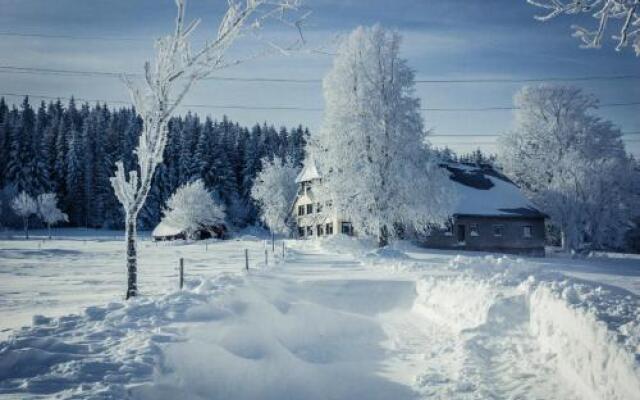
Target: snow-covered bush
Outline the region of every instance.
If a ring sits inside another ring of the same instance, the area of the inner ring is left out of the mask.
[[[592,111],[597,108],[597,100],[575,87],[543,85],[521,89],[514,99],[517,107],[515,129],[500,139],[500,156],[506,173],[516,180],[551,218],[551,222],[561,230],[563,248],[573,250],[582,248],[587,244],[593,247],[619,247],[630,224],[634,203],[637,199],[637,173],[633,167],[633,161],[626,153],[620,130],[610,122],[593,115]]]
[[[23,222],[25,234],[25,238],[28,239],[29,238],[28,229],[29,219],[32,215],[36,214],[38,210],[36,201],[29,195],[26,192],[22,191],[12,200],[11,207],[14,213],[23,219]]]
[[[437,157],[425,143],[426,135],[420,110],[420,101],[414,94],[414,73],[399,55],[401,36],[376,25],[370,28],[359,27],[340,44],[332,69],[325,78],[323,84],[326,108],[323,126],[318,135],[312,139],[311,146],[323,175],[323,183],[327,192],[333,196],[333,205],[337,211],[348,217],[358,232],[378,238],[381,246],[406,228],[423,229],[430,225],[444,224],[451,212],[453,190],[446,173],[436,166]]]
[[[292,159],[284,160],[276,156],[272,161],[267,158],[262,160],[262,168],[255,180],[251,192],[252,197],[260,207],[260,219],[269,227],[272,232],[281,233],[289,233],[289,227],[287,224],[287,218],[292,204],[295,199],[297,188],[295,180],[300,168],[294,165]]]
[[[574,31],[573,36],[581,40],[583,48],[600,48],[602,40],[609,24],[616,20],[620,22],[617,34],[611,37],[618,42],[615,50],[619,51],[631,43],[638,57],[640,54],[640,0],[527,0],[528,3],[546,10],[546,14],[534,17],[538,20],[544,22],[563,14],[572,15],[583,13],[588,13],[598,20],[594,31],[577,25],[571,26]]]
[[[39,195],[37,198],[37,204],[38,214],[45,224],[47,225],[49,238],[51,239],[51,226],[61,222],[68,222],[68,215],[64,213],[58,208],[58,201],[56,193],[45,193]]]
[[[180,230],[184,232],[188,238],[193,238],[195,234],[198,230],[204,229],[224,223],[225,217],[224,207],[216,202],[214,200],[210,192],[206,189],[202,180],[198,180],[186,184],[177,189],[175,193],[171,196],[164,211],[164,216],[162,223]]]

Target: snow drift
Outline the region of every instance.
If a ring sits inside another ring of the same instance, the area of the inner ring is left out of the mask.
[[[543,365],[552,367],[572,391],[584,399],[632,399],[640,393],[640,302],[634,296],[571,280],[554,280],[555,276],[545,276],[525,261],[503,257],[488,256],[482,259],[463,257],[453,258],[449,267],[464,272],[455,276],[427,276],[417,284],[418,296],[413,310],[429,319],[447,327],[453,335],[460,335],[465,344],[465,351],[470,351],[489,340],[509,342],[511,333],[521,328],[517,335],[525,335],[534,340]]]

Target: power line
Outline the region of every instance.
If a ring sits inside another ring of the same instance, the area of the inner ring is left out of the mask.
[[[446,84],[469,83],[522,83],[545,82],[570,81],[608,81],[615,80],[619,81],[640,79],[640,75],[615,75],[605,76],[558,77],[512,79],[508,78],[484,79],[419,79],[414,82],[418,84]],[[124,74],[131,76],[142,76],[138,73],[101,71],[89,70],[81,70],[59,69],[3,65],[0,68],[0,73],[12,73],[75,76],[117,78]],[[321,79],[272,78],[267,77],[245,78],[237,77],[210,77],[206,80],[241,82],[286,83],[318,84],[323,82]]]
[[[11,37],[29,37],[40,38],[63,39],[86,40],[116,41],[147,41],[152,39],[151,37],[147,38],[139,37],[136,38],[132,37],[120,37],[98,36],[82,36],[59,34],[51,34],[37,33],[21,32],[1,31],[0,36]]]
[[[496,137],[503,136],[500,134],[431,134],[427,136],[430,138],[437,137]],[[640,131],[626,131],[622,133],[624,134],[622,135],[640,135]]]
[[[182,104],[181,107],[194,108],[223,109],[250,110],[257,110],[292,111],[319,112],[325,111],[323,108],[315,107],[285,106],[257,106],[235,105],[196,104],[195,104]],[[484,107],[480,108],[421,108],[422,111],[439,112],[468,112],[491,111],[517,110],[517,107]],[[68,97],[44,95],[36,94],[0,93],[0,96],[17,97],[33,97],[48,100],[69,100],[72,99]],[[83,102],[94,103],[104,103],[129,105],[132,101],[116,100],[92,99],[77,97],[73,99]],[[628,102],[626,103],[605,103],[598,106],[602,108],[609,107],[638,106],[640,102]]]

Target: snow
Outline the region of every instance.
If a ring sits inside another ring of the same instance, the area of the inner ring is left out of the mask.
[[[640,390],[640,268],[633,257],[552,258],[536,259],[421,249],[403,241],[380,250],[370,241],[340,236],[318,241],[286,241],[286,255],[283,260],[280,242],[275,255],[261,238],[247,232],[232,240],[181,244],[140,241],[140,297],[124,302],[125,281],[121,250],[122,232],[63,230],[60,239],[51,241],[10,239],[0,240],[0,317],[6,340],[0,343],[0,395],[20,397],[171,399],[390,398],[478,399],[491,398],[632,399]],[[177,290],[177,258],[185,258],[186,288]],[[244,272],[244,249],[249,249],[251,270]],[[270,260],[265,265],[265,247]]]
[[[503,216],[518,215],[522,211],[539,214],[539,212],[532,202],[528,200],[519,188],[513,183],[503,179],[484,173],[481,168],[469,166],[461,164],[452,164],[453,167],[460,170],[465,174],[478,175],[490,182],[491,187],[487,189],[479,189],[453,180],[456,194],[456,204],[454,208],[454,214],[461,215],[488,216]]]
[[[178,235],[184,233],[184,229],[177,228],[168,224],[167,222],[161,221],[152,232],[152,237],[162,237]]]
[[[299,183],[311,181],[322,178],[319,172],[314,158],[312,154],[305,160],[303,168],[297,176],[294,183],[300,184]]]

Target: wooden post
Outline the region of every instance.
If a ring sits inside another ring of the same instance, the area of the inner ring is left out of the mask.
[[[208,242],[205,242],[205,252],[209,251],[208,250]]]
[[[285,243],[283,239],[282,244],[282,257],[284,261],[285,258]]]
[[[275,253],[275,234],[272,230],[272,253]]]
[[[249,269],[249,262],[248,253],[248,249],[245,249],[245,268],[247,272]]]
[[[184,259],[182,258],[180,258],[179,263],[179,275],[180,273],[179,281],[179,285],[180,289],[183,289],[184,281]]]
[[[268,266],[268,251],[265,247],[265,266]]]

